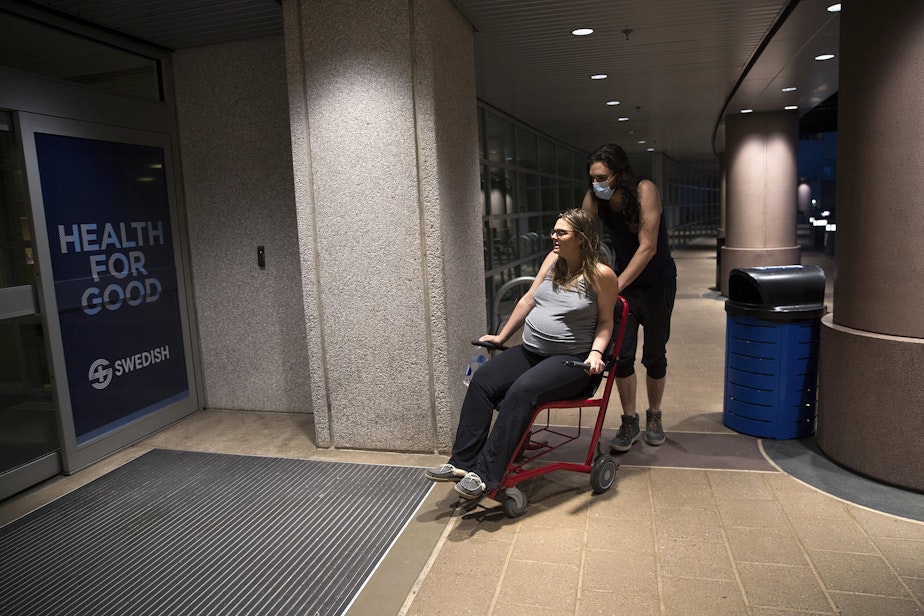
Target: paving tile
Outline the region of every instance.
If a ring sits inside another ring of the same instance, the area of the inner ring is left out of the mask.
[[[716,498],[716,504],[723,523],[726,527],[757,528],[770,528],[789,527],[789,522],[778,502],[772,501],[741,500],[730,498]]]
[[[912,594],[917,600],[920,603],[924,604],[924,578],[917,578],[901,577],[902,581],[909,589]]]
[[[818,520],[802,518],[794,518],[792,522],[793,527],[806,550],[818,550],[861,553],[876,553],[876,549],[873,543],[857,523],[853,519]]]
[[[893,616],[923,616],[924,612],[919,604],[913,600],[896,598],[837,592],[832,591],[831,595],[839,611],[840,616],[870,616],[874,615]]]
[[[706,486],[694,484],[677,484],[673,485],[664,485],[654,488],[652,498],[655,509],[663,508],[708,509],[715,509],[715,499],[710,488]]]
[[[707,543],[695,541],[673,540],[659,541],[658,550],[661,575],[673,577],[703,578],[705,579],[735,581],[735,576],[734,568],[726,546],[719,543]]]
[[[774,499],[773,491],[764,480],[764,473],[745,472],[709,471],[707,475],[715,498],[725,498],[748,499],[766,501],[770,501]]]
[[[621,550],[636,552],[641,550],[654,551],[654,543],[653,526],[650,519],[600,518],[591,517],[587,524],[587,546],[594,549]]]
[[[809,556],[825,587],[831,590],[870,594],[895,597],[910,598],[910,594],[882,557],[878,555],[810,551]]]
[[[757,607],[751,606],[751,616],[809,616],[824,615],[829,616],[836,613],[832,610],[834,609],[825,612],[805,611],[801,610],[797,611],[786,609],[781,609],[762,607]]]
[[[582,590],[580,595],[577,616],[612,616],[618,614],[631,614],[635,616],[661,616],[659,593],[655,591],[640,595],[627,594],[623,592],[605,592],[590,590]]]
[[[859,507],[851,506],[849,512],[871,537],[887,537],[891,538],[924,540],[924,523],[912,521]]]
[[[585,533],[583,528],[569,529],[556,528],[552,529],[546,529],[523,526],[518,534],[511,552],[511,558],[518,560],[577,566],[581,562]]]
[[[823,590],[808,566],[792,566],[756,563],[740,563],[736,565],[749,602],[753,606],[825,613],[831,613],[833,610]]]
[[[740,528],[727,528],[726,533],[733,556],[737,562],[749,562],[788,565],[808,565],[797,535],[790,528],[766,528],[762,529]]]
[[[574,565],[564,565],[512,560],[507,565],[497,599],[498,605],[511,605],[536,607],[575,612],[579,573],[579,567]]]
[[[798,489],[787,488],[781,491],[775,489],[777,498],[788,517],[795,518],[824,519],[849,519],[848,505],[810,488]]]
[[[924,541],[883,538],[874,538],[873,541],[879,549],[884,557],[901,576],[924,578]]]
[[[748,612],[738,584],[732,581],[709,580],[685,578],[663,577],[662,584],[666,616],[740,616]]]
[[[574,616],[574,609],[561,609],[542,606],[518,604],[514,603],[502,603],[498,602],[492,612],[492,616],[522,616],[526,614],[542,616]]]
[[[724,543],[723,531],[720,517],[716,509],[709,510],[703,509],[673,509],[663,508],[655,511],[655,521],[656,537],[659,542],[669,539],[694,540],[702,542]]]
[[[609,592],[619,592],[629,594],[643,594],[654,592],[657,587],[657,567],[653,551],[643,552],[632,552],[589,549],[585,551],[582,576],[582,590]]]
[[[453,598],[457,592],[466,588],[459,583],[459,574],[454,572],[431,570],[428,575],[425,582],[418,591],[406,613],[409,616],[432,616],[436,614],[443,616],[484,616],[489,613],[495,589],[493,584],[485,588],[480,592],[466,592],[464,602]],[[499,579],[499,572],[497,577],[486,577],[477,579],[494,580]]]

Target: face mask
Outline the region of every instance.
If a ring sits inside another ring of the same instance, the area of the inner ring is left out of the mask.
[[[614,188],[610,187],[608,182],[594,182],[592,186],[594,192],[597,197],[601,199],[607,200],[611,198],[614,193]]]

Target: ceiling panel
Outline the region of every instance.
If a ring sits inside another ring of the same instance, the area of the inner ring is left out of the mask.
[[[608,140],[620,143],[632,154],[651,148],[688,161],[712,161],[723,145],[723,115],[745,108],[772,110],[798,103],[800,115],[837,90],[837,59],[826,64],[813,60],[821,50],[837,49],[839,14],[827,12],[827,0],[452,0],[474,26],[477,94],[482,100],[560,140],[587,151]],[[38,3],[175,50],[282,32],[282,11],[278,0],[42,0]],[[586,37],[572,36],[571,31],[582,26],[595,29]],[[728,100],[749,64],[753,66],[732,99]],[[780,93],[783,83],[798,86],[797,93]],[[608,74],[605,80],[590,80],[591,74]],[[611,99],[621,104],[606,106]]]

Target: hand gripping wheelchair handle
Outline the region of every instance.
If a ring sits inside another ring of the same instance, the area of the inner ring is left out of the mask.
[[[505,350],[509,347],[502,345],[495,344],[490,342],[478,340],[472,340],[471,343],[472,345],[481,347],[486,348],[490,350]]]

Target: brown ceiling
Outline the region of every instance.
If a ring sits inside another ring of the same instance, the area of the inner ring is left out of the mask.
[[[608,141],[620,142],[631,153],[653,148],[685,161],[709,163],[724,146],[723,116],[745,108],[768,112],[794,103],[802,115],[837,92],[837,58],[821,63],[813,58],[822,53],[838,53],[838,14],[826,11],[832,0],[452,0],[474,25],[478,98],[559,140],[586,150]],[[281,8],[277,0],[40,0],[40,4],[175,50],[282,32]],[[595,29],[590,36],[572,36],[571,31],[580,26]],[[607,79],[590,80],[591,74],[607,74]],[[787,86],[798,87],[794,93],[781,92]],[[620,105],[605,105],[615,99]]]

